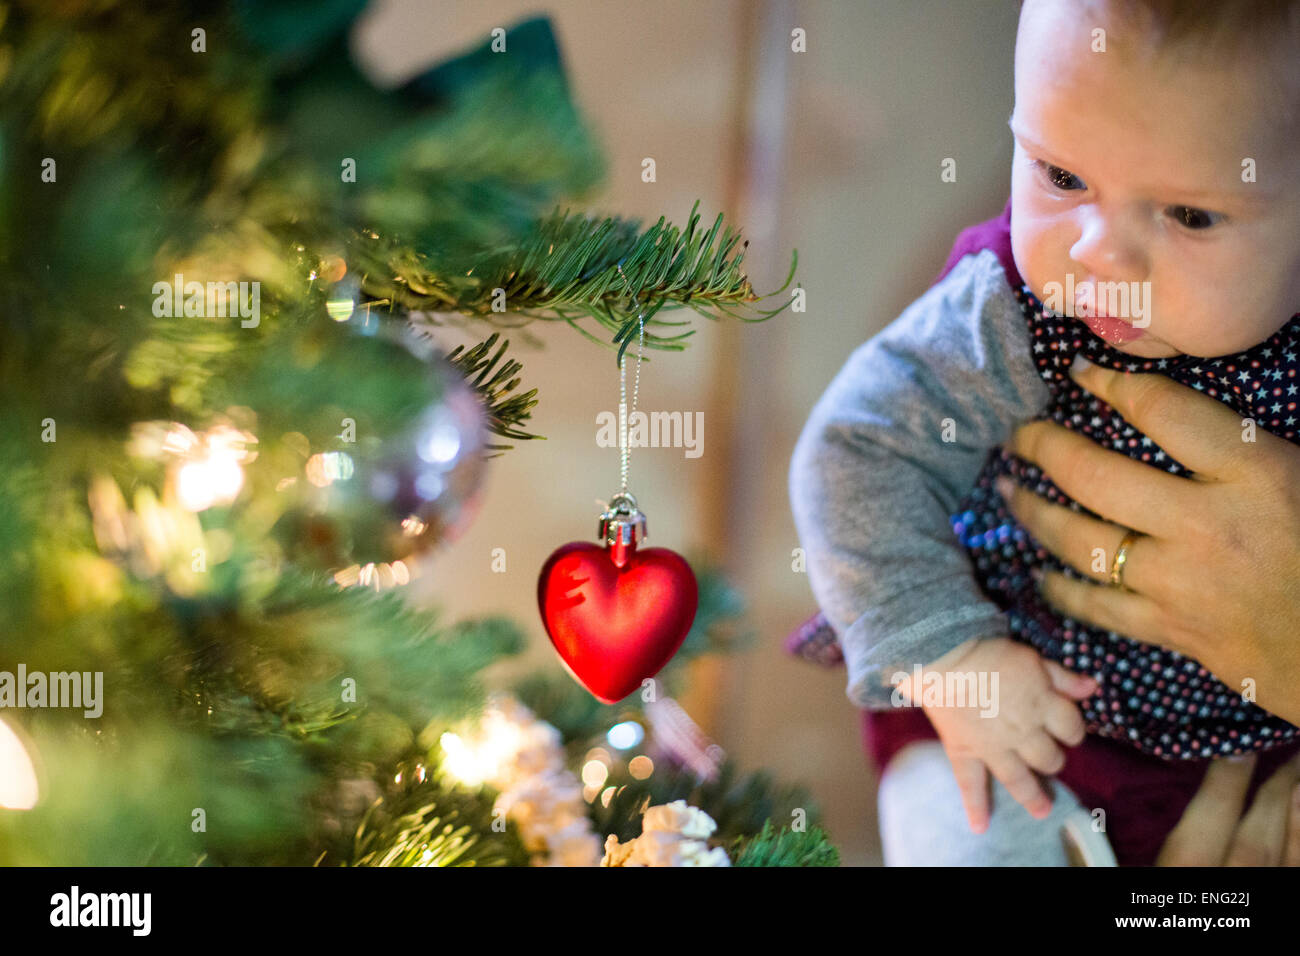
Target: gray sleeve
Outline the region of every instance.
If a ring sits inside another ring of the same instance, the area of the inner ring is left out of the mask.
[[[1029,330],[995,254],[984,251],[964,257],[944,278],[877,335],[856,348],[815,405],[795,447],[788,476],[792,510],[814,596],[840,638],[848,669],[848,698],[861,707],[888,708],[891,675],[934,660],[969,639],[1006,633],[1005,614],[980,591],[948,518],[974,483],[990,449],[1006,440],[1017,423],[1037,415],[1050,395],[1032,360]],[[946,419],[953,441],[943,441]]]

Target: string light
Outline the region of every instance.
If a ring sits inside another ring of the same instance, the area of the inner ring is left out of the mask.
[[[12,810],[27,810],[35,806],[39,799],[39,787],[34,763],[23,740],[0,718],[0,808]]]
[[[621,722],[611,727],[606,736],[608,743],[617,749],[624,750],[633,748],[644,739],[644,731],[639,723],[630,720]]]
[[[235,500],[244,482],[243,464],[255,460],[257,453],[252,447],[259,440],[250,432],[220,422],[201,434],[180,423],[146,422],[134,426],[130,449],[135,454],[153,458],[169,457],[178,462],[172,467],[171,476],[176,500],[184,510],[197,513],[217,505],[229,504]]]

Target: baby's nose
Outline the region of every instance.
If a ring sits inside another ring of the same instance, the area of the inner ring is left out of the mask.
[[[1070,247],[1070,258],[1081,267],[1079,271],[1092,278],[1103,280],[1118,279],[1140,279],[1146,275],[1146,257],[1135,230],[1126,224],[1119,215],[1102,214],[1099,210],[1080,210],[1077,237]]]

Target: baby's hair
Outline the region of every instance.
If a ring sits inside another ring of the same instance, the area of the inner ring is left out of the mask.
[[[1300,119],[1300,0],[1074,0],[1082,11],[1111,12],[1120,23],[1131,28],[1153,51],[1179,62],[1224,62],[1246,58],[1253,61],[1266,60],[1280,65],[1272,73],[1275,83],[1267,105],[1278,122],[1290,124]],[[1019,0],[1022,9],[1027,0]]]
[[[1083,7],[1103,6],[1117,12],[1122,19],[1137,26],[1148,40],[1162,50],[1187,49],[1221,52],[1240,52],[1243,47],[1264,47],[1288,36],[1293,40],[1300,40],[1300,0],[1141,0],[1084,0]]]
[[[1138,23],[1156,45],[1162,48],[1187,47],[1206,50],[1238,52],[1244,46],[1263,47],[1289,35],[1292,40],[1300,36],[1300,0],[1229,0],[1225,2],[1190,2],[1186,0],[1111,0],[1125,18]]]

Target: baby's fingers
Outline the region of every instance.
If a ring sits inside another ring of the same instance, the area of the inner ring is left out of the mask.
[[[1098,683],[1094,678],[1069,671],[1056,662],[1044,659],[1042,663],[1055,689],[1059,692],[1077,700],[1083,699],[1094,693],[1098,687]]]
[[[987,829],[989,818],[989,799],[987,770],[982,760],[966,757],[952,757],[950,760],[972,831],[976,833],[982,833]]]
[[[1016,748],[1016,752],[1030,768],[1048,776],[1058,773],[1065,764],[1065,753],[1045,731],[1040,730],[1035,732],[1023,743]]]
[[[1052,695],[1052,699],[1044,709],[1044,727],[1054,738],[1067,746],[1073,747],[1082,743],[1086,735],[1086,725],[1078,706],[1070,698],[1058,695]]]
[[[987,762],[990,771],[1003,785],[1014,799],[1020,804],[1035,818],[1041,819],[1049,815],[1051,810],[1051,800],[1044,792],[1038,781],[1020,757],[1013,753],[1007,752],[988,758]]]

